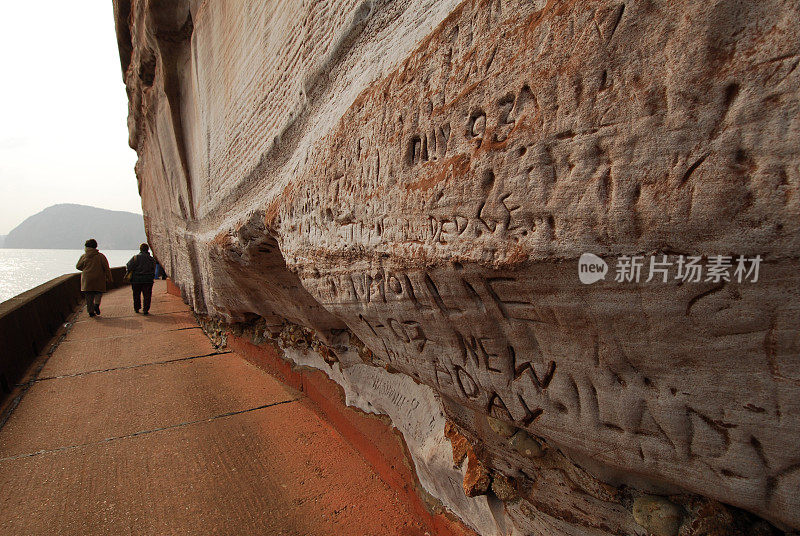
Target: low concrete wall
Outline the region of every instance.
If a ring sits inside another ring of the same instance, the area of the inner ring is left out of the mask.
[[[23,293],[0,304],[0,393],[0,402],[5,398],[36,356],[40,355],[58,328],[75,309],[82,298],[80,290],[80,272],[61,276]],[[114,279],[112,289],[122,285],[125,267],[111,268]]]

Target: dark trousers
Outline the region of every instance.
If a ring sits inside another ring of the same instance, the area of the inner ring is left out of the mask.
[[[141,308],[144,312],[148,312],[150,308],[153,284],[151,280],[150,282],[139,283],[133,282],[131,284],[133,295],[133,302],[134,308],[137,312]],[[142,296],[143,298],[143,304],[142,301]]]
[[[90,315],[94,316],[99,311],[99,307],[101,300],[102,292],[92,291],[84,291],[85,298],[86,302],[87,311]]]

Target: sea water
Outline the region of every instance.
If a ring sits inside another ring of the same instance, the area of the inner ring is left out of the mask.
[[[0,302],[7,300],[23,292],[64,274],[77,272],[75,266],[84,250],[60,249],[0,249]],[[101,250],[107,258],[111,267],[122,266],[139,251],[125,250]]]

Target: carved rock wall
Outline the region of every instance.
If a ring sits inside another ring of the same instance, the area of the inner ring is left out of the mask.
[[[482,534],[769,534],[777,530],[746,512],[765,518],[784,531],[800,527],[800,277],[797,272],[800,249],[800,6],[794,1],[538,0],[342,0],[247,3],[230,2],[114,0],[118,39],[130,104],[129,125],[149,241],[195,310],[231,323],[259,323],[274,338],[292,324],[310,329],[318,343],[304,352],[287,351],[287,359],[325,369],[360,409],[388,414],[405,435],[423,487]],[[588,286],[578,280],[578,258],[587,251],[612,261],[622,255],[761,257],[759,280],[614,282],[613,276]],[[443,435],[448,420],[454,461]]]

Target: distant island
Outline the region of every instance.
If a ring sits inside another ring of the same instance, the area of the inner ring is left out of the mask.
[[[123,211],[114,211],[76,204],[59,204],[47,208],[25,220],[0,241],[0,247],[26,249],[82,249],[86,240],[90,238],[96,238],[100,249],[113,249],[134,250],[138,249],[139,244],[146,241],[142,215]]]

